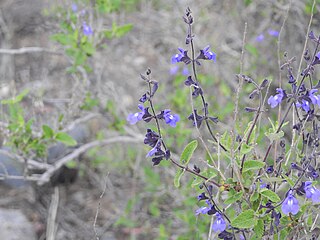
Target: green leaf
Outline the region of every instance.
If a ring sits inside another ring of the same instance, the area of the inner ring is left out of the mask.
[[[43,134],[44,138],[50,139],[51,138],[54,136],[54,132],[49,126],[45,125],[42,126]]]
[[[274,132],[266,132],[265,134],[269,139],[271,142],[281,139],[284,135],[284,133],[281,129],[278,133]]]
[[[250,239],[255,239],[259,240],[262,239],[263,233],[264,235],[264,223],[262,219],[260,219],[256,222],[258,223],[254,226],[254,233],[255,233],[253,238]]]
[[[179,169],[176,173],[176,174],[174,178],[174,186],[177,188],[181,187],[180,186],[180,180],[185,171],[184,169]]]
[[[249,228],[253,227],[256,223],[256,219],[254,217],[254,212],[251,208],[250,210],[247,210],[238,215],[236,218],[231,221],[231,225],[234,227],[239,228]]]
[[[253,148],[253,146],[250,146],[244,143],[241,145],[240,153],[243,154],[248,154]]]
[[[194,140],[188,144],[184,149],[181,155],[180,159],[180,163],[183,164],[187,165],[189,162],[196,148],[197,148],[198,142],[197,140]]]
[[[238,192],[234,194],[233,195],[226,199],[224,203],[227,205],[231,204],[241,199],[243,195],[243,192]]]
[[[283,178],[277,177],[270,177],[266,178],[264,177],[260,179],[264,182],[275,183],[279,182],[283,182]]]
[[[77,143],[77,141],[71,137],[71,136],[64,132],[58,132],[55,137],[56,140],[62,143],[63,143],[68,146],[75,146]]]
[[[30,92],[28,91],[30,90],[26,89],[25,90],[20,93],[20,94],[15,97],[11,99],[2,100],[1,103],[2,104],[15,104],[21,102],[24,97]]]
[[[270,201],[275,202],[280,202],[281,200],[278,195],[274,192],[268,189],[262,189],[260,193],[261,193],[261,195],[269,199]]]
[[[120,26],[117,27],[115,32],[115,36],[118,37],[118,38],[123,36],[130,31],[132,31],[130,30],[134,27],[133,26],[132,24],[128,24]]]
[[[89,55],[93,55],[94,54],[96,49],[95,48],[92,44],[93,43],[87,42],[82,45],[82,49]]]
[[[258,170],[264,167],[265,165],[265,163],[257,160],[248,160],[244,162],[243,172],[245,172],[251,170]]]
[[[258,192],[254,192],[252,196],[251,194],[250,201],[252,202],[256,201],[259,197],[259,196]]]

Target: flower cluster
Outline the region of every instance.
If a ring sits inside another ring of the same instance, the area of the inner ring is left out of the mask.
[[[83,21],[82,24],[82,31],[85,36],[89,36],[93,35],[93,31],[91,27],[85,22],[87,21]],[[86,10],[84,9],[80,11],[79,10],[78,5],[75,3],[74,2],[71,6],[71,9],[74,14],[76,14],[81,17],[84,17],[86,13]]]
[[[145,144],[150,146],[153,148],[147,153],[146,157],[153,157],[152,159],[153,165],[158,165],[161,161],[164,158],[168,160],[170,157],[170,150],[167,149],[163,150],[162,151],[163,145],[163,144],[162,140],[158,134],[152,130],[151,129],[147,129],[147,132],[145,136],[144,143]]]
[[[272,37],[277,37],[279,36],[279,32],[278,31],[273,29],[269,29],[267,32],[269,36],[270,35]],[[262,42],[265,38],[265,34],[263,33],[259,34],[256,38],[257,43],[258,42]]]
[[[299,201],[293,196],[293,192],[294,191],[290,190],[287,195],[287,196],[283,202],[282,205],[281,209],[284,214],[289,215],[290,213],[294,215],[298,213],[300,208],[299,205]],[[307,182],[302,182],[300,189],[297,189],[298,193],[300,192],[303,194],[304,192],[307,199],[311,199],[314,204],[319,203],[320,203],[320,190],[313,186],[311,181],[305,181]]]
[[[172,65],[173,64],[180,62],[184,62],[185,64],[189,64],[193,61],[195,61],[198,65],[201,65],[199,61],[197,60],[211,60],[215,62],[216,62],[216,55],[214,52],[210,51],[210,47],[209,45],[202,49],[201,48],[199,55],[195,58],[197,59],[192,60],[188,55],[188,51],[183,49],[184,48],[178,48],[179,51],[180,52],[172,56],[171,61]]]
[[[161,137],[160,131],[159,120],[164,120],[164,122],[172,127],[176,127],[178,122],[180,121],[180,116],[177,114],[173,114],[170,109],[166,109],[162,110],[159,114],[155,114],[155,111],[153,106],[152,101],[154,95],[158,89],[158,82],[150,79],[151,70],[149,68],[146,74],[148,76],[141,75],[141,77],[148,85],[150,90],[146,92],[141,96],[139,100],[142,104],[139,104],[138,107],[140,111],[135,113],[130,113],[127,118],[128,122],[133,125],[142,120],[148,123],[155,118],[159,133],[147,128],[147,132],[143,143],[153,148],[147,153],[146,157],[152,157],[153,165],[157,165],[164,159],[170,159],[170,150],[167,149]],[[146,102],[150,102],[150,107],[143,107]],[[153,111],[151,115],[149,111],[149,108]]]
[[[274,96],[270,96],[268,100],[268,104],[272,107],[270,108],[274,108],[281,103],[286,94],[285,95],[285,91],[280,88],[277,88],[276,90],[278,94],[277,94]]]
[[[218,232],[222,232],[226,229],[227,225],[221,213],[219,213],[211,202],[205,194],[204,192],[197,197],[198,201],[205,200],[207,206],[200,207],[200,208],[196,210],[195,215],[204,214],[212,215],[215,214],[215,220],[212,225],[212,227],[213,231]]]

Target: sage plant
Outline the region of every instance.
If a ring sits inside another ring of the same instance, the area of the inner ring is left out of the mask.
[[[149,124],[155,124],[156,130],[147,129],[144,142],[150,149],[146,156],[152,158],[153,165],[157,165],[163,160],[168,160],[178,169],[173,183],[179,187],[181,177],[186,173],[194,175],[193,186],[199,187],[199,195],[194,197],[199,201],[200,208],[195,207],[195,217],[201,214],[211,215],[212,219],[209,234],[215,233],[216,238],[228,240],[235,239],[317,239],[319,224],[318,218],[319,214],[320,190],[316,187],[319,183],[319,128],[320,84],[313,77],[320,60],[319,44],[320,38],[311,31],[309,35],[313,50],[306,50],[303,57],[306,66],[295,77],[293,65],[295,57],[289,58],[287,53],[284,54],[284,61],[280,69],[287,74],[287,82],[269,97],[267,91],[272,83],[266,78],[260,83],[245,74],[237,74],[237,79],[253,86],[254,90],[248,95],[249,99],[257,99],[251,106],[244,109],[248,115],[253,114],[252,121],[248,122],[245,131],[236,135],[227,131],[217,136],[214,132],[219,118],[211,114],[212,109],[206,99],[206,93],[198,77],[198,69],[206,62],[214,65],[218,58],[208,45],[197,51],[194,43],[195,39],[192,27],[195,22],[191,11],[188,7],[183,17],[187,30],[184,47],[177,47],[178,51],[171,57],[171,63],[189,66],[192,70],[183,83],[190,89],[190,113],[182,117],[167,109],[156,112],[155,95],[160,83],[152,78],[150,68],[141,78],[145,81],[147,88],[140,99],[139,112],[129,115],[127,120],[131,124],[143,121]],[[199,137],[187,144],[178,161],[173,158],[161,129],[161,120],[171,127],[175,127],[181,118],[187,118],[197,131]],[[209,156],[207,168],[189,165],[190,160],[194,158],[193,153],[198,148]],[[270,119],[270,129],[264,133],[264,137],[257,138],[259,129],[258,121],[262,119]],[[271,113],[280,105],[284,110],[278,122],[271,120]],[[272,29],[268,31],[269,36],[277,37],[280,33]],[[203,139],[205,130],[209,136],[210,148]],[[195,108],[197,100],[202,108]],[[263,41],[264,35],[260,35],[258,41]],[[201,139],[202,149],[197,143]],[[257,149],[264,154],[257,154]],[[270,154],[274,149],[274,157]],[[289,119],[292,114],[295,119]],[[222,165],[218,160],[223,159]]]

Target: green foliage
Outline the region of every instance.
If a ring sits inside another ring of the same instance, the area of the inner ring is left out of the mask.
[[[43,133],[39,134],[34,132],[33,119],[26,120],[24,110],[21,106],[21,103],[27,95],[29,91],[25,90],[14,98],[2,100],[0,104],[7,106],[9,116],[9,122],[8,126],[9,134],[7,141],[7,145],[14,147],[21,155],[27,156],[30,154],[34,154],[38,157],[42,157],[46,156],[47,151],[47,147],[52,143],[58,141],[70,146],[76,145],[76,141],[70,136],[66,133],[60,132],[55,133],[55,131],[47,125],[43,125],[41,128]]]
[[[252,170],[258,170],[264,167],[265,165],[265,163],[257,160],[246,160],[244,163],[243,172],[246,172]]]
[[[128,24],[120,26],[117,26],[117,24],[113,22],[112,27],[110,30],[106,30],[103,32],[106,38],[110,39],[115,38],[119,38],[123,36],[130,31],[133,27],[133,25],[132,24]]]
[[[178,188],[180,187],[180,180],[185,171],[184,169],[178,169],[175,175],[174,180],[174,185],[177,189]]]
[[[122,7],[132,4],[132,1],[106,0],[95,0],[95,8],[92,9],[90,3],[82,0],[79,4],[86,13],[74,12],[71,9],[57,8],[56,14],[62,16],[59,18],[60,24],[60,28],[59,32],[53,35],[51,39],[61,44],[64,48],[66,56],[71,60],[72,64],[67,70],[68,73],[75,73],[83,71],[83,70],[89,73],[92,72],[92,67],[89,59],[93,57],[96,52],[99,48],[102,42],[108,39],[123,37],[126,34],[133,28],[132,24],[126,24],[119,26],[114,22],[111,27],[111,29],[101,29],[99,33],[95,25],[98,21],[98,17],[117,11]],[[84,26],[83,25],[84,21],[90,27],[93,32],[92,34],[85,34],[83,30]],[[90,25],[88,24],[90,19]]]
[[[252,209],[248,209],[250,210],[246,210],[239,214],[236,218],[231,221],[231,225],[234,227],[239,228],[251,228],[255,225],[257,220],[255,219],[254,212]]]
[[[77,145],[76,139],[75,141],[71,136],[64,132],[59,132],[55,134],[54,139],[55,139],[60,142],[68,146],[73,146]]]
[[[265,197],[269,200],[276,203],[281,201],[281,200],[278,195],[274,192],[268,189],[264,189],[266,188],[263,189],[260,191],[261,195]]]
[[[89,91],[86,95],[83,105],[80,108],[80,109],[89,111],[93,109],[94,107],[99,105],[99,99],[97,98],[93,98],[91,93]]]
[[[198,141],[196,140],[194,140],[188,144],[184,149],[181,155],[180,159],[180,163],[186,165],[188,164],[194,152],[198,145]]]

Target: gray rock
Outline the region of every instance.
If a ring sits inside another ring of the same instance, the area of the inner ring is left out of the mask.
[[[24,168],[24,164],[15,159],[11,158],[7,154],[0,152],[0,174],[5,176],[7,174],[11,176],[23,176]],[[28,185],[30,184],[22,179],[21,180],[17,179],[4,179],[3,182],[7,185],[11,186],[12,187],[23,187]],[[10,152],[10,148],[9,148],[4,147],[0,149],[6,151]]]
[[[12,240],[35,240],[37,239],[32,225],[25,216],[20,210],[8,209],[0,209],[0,227],[1,239]]]

